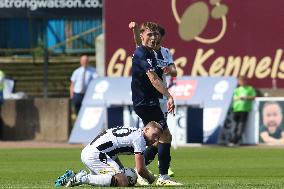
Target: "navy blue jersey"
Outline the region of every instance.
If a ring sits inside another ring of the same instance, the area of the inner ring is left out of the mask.
[[[154,51],[150,50],[143,46],[139,46],[141,47],[137,47],[134,53],[132,60],[132,80],[131,84],[132,96],[133,106],[137,106],[146,105],[146,106],[159,105],[159,103],[158,99],[161,95],[154,87],[150,81],[146,73],[149,71],[155,71],[160,78],[162,79],[163,70],[157,65],[157,62],[155,56]]]

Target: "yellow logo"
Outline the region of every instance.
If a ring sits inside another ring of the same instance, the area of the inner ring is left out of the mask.
[[[179,15],[176,8],[176,0],[172,0],[171,6],[174,17],[176,21],[179,25],[179,34],[182,40],[187,41],[195,40],[199,42],[208,44],[217,42],[224,36],[227,26],[226,15],[228,11],[228,7],[225,5],[220,3],[221,0],[210,0],[210,5],[214,6],[210,13],[207,4],[201,1],[196,2],[191,5],[186,9],[181,17]],[[216,36],[208,39],[200,37],[202,33],[207,25],[209,18],[209,12],[213,19],[222,19],[222,27],[220,33]]]

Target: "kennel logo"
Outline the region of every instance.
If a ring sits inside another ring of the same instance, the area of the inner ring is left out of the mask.
[[[176,0],[172,0],[171,4],[172,10],[173,15],[176,21],[179,25],[178,31],[180,36],[182,40],[186,41],[190,41],[195,40],[201,43],[209,44],[218,42],[224,35],[226,30],[227,26],[226,14],[228,13],[228,7],[225,5],[220,3],[221,0],[209,0],[210,4],[214,7],[210,11],[207,4],[201,1],[196,2],[189,6],[184,12],[182,16],[179,16],[176,6]],[[210,16],[214,19],[222,19],[222,26],[221,30],[217,36],[210,38],[203,38],[200,36],[206,27]]]

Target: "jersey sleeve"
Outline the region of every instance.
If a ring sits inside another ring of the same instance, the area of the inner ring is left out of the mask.
[[[73,82],[75,82],[76,81],[77,71],[76,69],[72,74],[71,78],[69,79]]]
[[[256,90],[252,87],[251,86],[250,95],[251,96],[256,96]]]
[[[144,135],[142,135],[135,137],[135,139],[133,141],[134,153],[139,153],[143,154],[146,149],[146,142],[143,136]]]
[[[166,48],[166,51],[168,55],[168,66],[174,64],[173,56],[169,50],[169,49]]]

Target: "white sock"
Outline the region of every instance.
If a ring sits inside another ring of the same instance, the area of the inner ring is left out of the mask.
[[[161,175],[160,173],[159,178],[165,179],[165,180],[169,178],[169,176],[167,174],[163,175]]]
[[[105,174],[99,175],[93,175],[89,174],[87,175],[82,177],[81,180],[83,184],[89,184],[95,186],[110,186],[112,177],[112,175]]]

